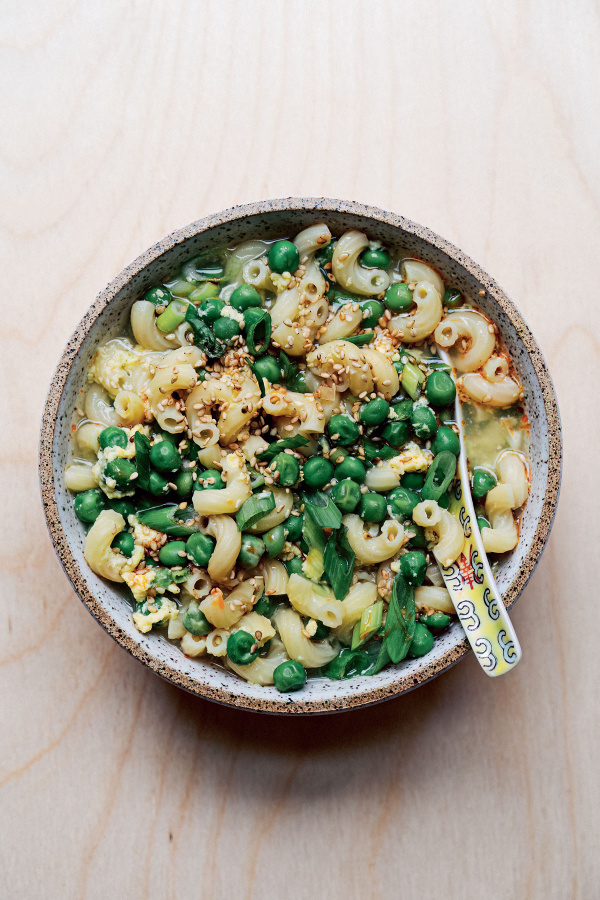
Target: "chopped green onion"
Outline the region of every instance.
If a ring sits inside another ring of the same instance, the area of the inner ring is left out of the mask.
[[[355,554],[347,540],[346,528],[342,526],[330,539],[327,544],[324,555],[324,571],[337,599],[342,600],[348,592],[352,582]],[[305,506],[305,519],[306,517],[306,510],[310,508]],[[314,508],[310,506],[311,514]]]
[[[417,366],[410,362],[407,362],[402,369],[401,380],[402,387],[409,395],[415,401],[420,393],[420,386],[425,380],[425,375]]]
[[[268,348],[271,335],[271,318],[267,310],[255,307],[244,310],[244,316],[246,336],[246,342],[248,349],[252,355],[259,356],[265,353]]]
[[[444,450],[437,454],[427,472],[427,475],[423,487],[421,491],[421,495],[424,500],[433,500],[438,501],[447,490],[454,478],[456,472],[457,462],[456,456],[448,450]]]
[[[313,580],[319,580],[323,574],[324,570],[324,554],[326,546],[326,541],[324,533],[321,527],[315,522],[312,512],[314,507],[309,506],[305,507],[304,524],[304,532],[303,536],[308,548],[308,552],[307,557],[302,566],[303,572],[307,577]]]
[[[310,506],[311,513],[316,524],[323,528],[338,529],[342,522],[342,514],[330,497],[324,494],[316,493],[314,494],[302,494],[304,503]]]
[[[279,362],[282,372],[282,377],[289,388],[298,375],[300,370],[298,364],[292,362],[284,351],[281,349],[279,356]]]
[[[363,438],[363,447],[366,460],[381,459],[390,459],[399,455],[400,451],[391,447],[386,444],[377,444],[367,438]]]
[[[255,365],[246,358],[246,364],[247,364],[258,383],[259,389],[260,389],[261,397],[265,397],[266,393],[265,388],[265,381],[266,379],[257,372]]]
[[[290,449],[295,450],[308,444],[308,439],[300,435],[295,436],[278,441],[271,444],[264,450],[256,454],[257,458],[262,461],[271,462],[274,457],[280,452],[286,449]]]
[[[190,574],[190,570],[187,568],[178,569],[164,568],[153,568],[153,573],[154,577],[150,585],[164,591],[172,584],[179,584],[186,580]]]
[[[358,346],[362,346],[370,343],[374,339],[375,335],[374,331],[368,331],[360,334],[349,336],[343,339],[354,344]]]
[[[383,601],[380,600],[363,610],[360,620],[354,626],[351,649],[354,650],[360,649],[378,630],[382,624],[383,606]]]
[[[244,502],[236,514],[236,520],[238,528],[240,532],[254,525],[266,515],[275,509],[275,496],[269,491],[251,496]]]
[[[156,325],[158,329],[167,334],[173,332],[186,318],[186,312],[189,304],[182,300],[178,299],[173,299],[169,304],[162,314],[160,314],[156,320]]]
[[[193,506],[189,505],[185,510],[180,510],[178,504],[169,504],[138,511],[136,515],[139,523],[152,529],[174,537],[186,537],[198,531],[200,526],[195,520],[197,516]]]

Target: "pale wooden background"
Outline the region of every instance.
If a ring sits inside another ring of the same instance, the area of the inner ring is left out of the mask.
[[[598,588],[591,569],[597,545],[598,416],[599,76],[600,10],[587,0],[404,2],[371,0],[259,2],[5,0],[0,5],[2,309],[7,384],[2,403],[2,601],[0,780],[0,895],[11,898],[362,898],[544,900],[600,897],[598,730]],[[165,233],[205,213],[252,199],[303,194],[359,199],[407,215],[451,239],[484,265],[514,297],[542,346],[555,380],[563,418],[566,459],[561,502],[550,546],[513,614],[525,655],[516,673],[496,682],[487,680],[471,657],[440,679],[405,698],[362,712],[308,721],[284,721],[220,708],[184,695],[145,670],[107,637],[79,604],[54,556],[40,509],[36,464],[39,421],[48,381],[67,337],[94,296],[125,263]]]

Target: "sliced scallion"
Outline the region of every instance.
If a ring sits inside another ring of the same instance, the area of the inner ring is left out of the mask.
[[[173,332],[186,318],[186,312],[188,307],[188,303],[179,299],[173,299],[164,311],[160,314],[156,320],[156,325],[158,329],[167,334]]]
[[[254,525],[269,513],[275,509],[275,499],[273,493],[269,491],[253,495],[244,502],[236,514],[236,520],[238,528],[240,532]]]
[[[402,369],[401,378],[402,387],[409,395],[415,401],[421,392],[421,386],[425,380],[425,375],[417,366],[410,362],[407,362]]]

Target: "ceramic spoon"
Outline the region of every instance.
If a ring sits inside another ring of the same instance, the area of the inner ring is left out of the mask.
[[[460,557],[450,566],[440,566],[444,580],[465,633],[480,664],[486,673],[492,677],[503,674],[516,666],[521,657],[521,648],[490,567],[477,523],[470,486],[461,407],[458,391],[455,402],[455,419],[459,430],[460,452],[458,463],[459,478],[450,494],[449,511],[461,522],[465,535],[465,542]],[[452,378],[455,374],[450,359],[445,351],[438,347],[438,357],[450,366]]]

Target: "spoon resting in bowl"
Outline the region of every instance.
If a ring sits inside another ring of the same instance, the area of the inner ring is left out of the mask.
[[[485,672],[492,677],[501,675],[515,667],[521,658],[521,648],[513,626],[504,605],[485,552],[475,513],[469,478],[461,405],[458,390],[455,400],[455,418],[459,433],[460,451],[458,462],[459,478],[450,494],[449,512],[457,518],[463,528],[465,539],[461,554],[455,562],[447,566],[439,564],[444,581],[464,630],[478,661]],[[438,357],[450,367],[451,376],[455,381],[455,374],[448,354],[438,347]]]

